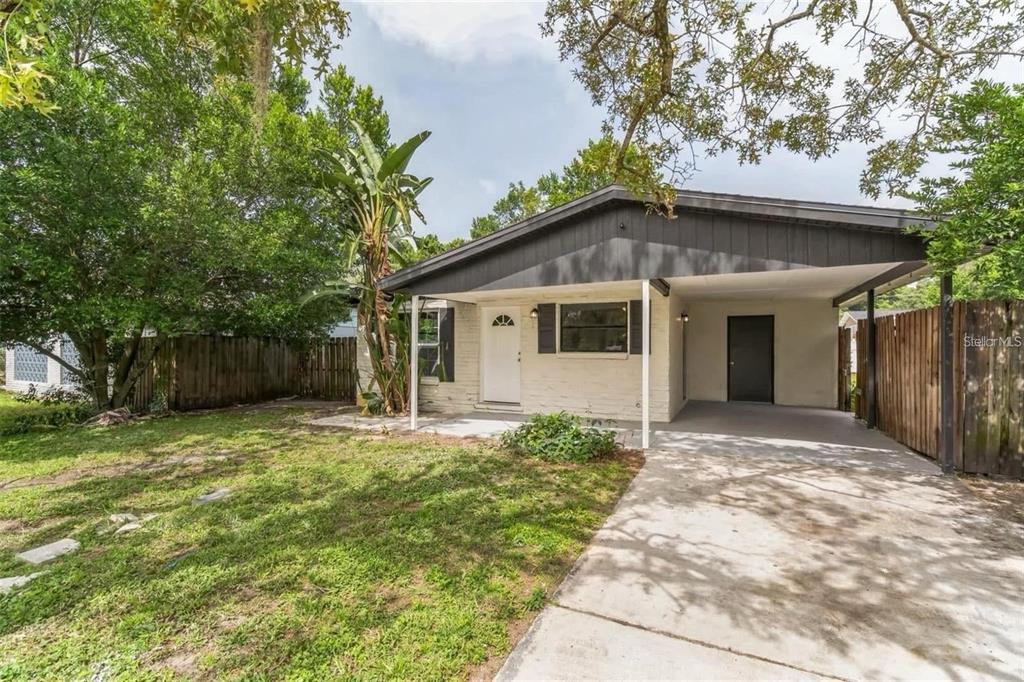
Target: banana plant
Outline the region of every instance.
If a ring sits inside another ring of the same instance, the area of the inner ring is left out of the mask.
[[[393,271],[393,264],[405,261],[400,248],[404,241],[415,244],[412,228],[413,215],[425,223],[417,199],[433,178],[419,178],[406,172],[413,154],[431,134],[426,130],[381,154],[358,123],[353,122],[359,144],[343,152],[324,154],[325,169],[321,176],[321,184],[346,202],[352,213],[351,230],[346,250],[348,262],[345,271],[353,273],[351,279],[325,283],[324,287],[307,296],[307,300],[329,295],[346,295],[359,300],[358,311],[359,327],[369,350],[374,383],[380,391],[382,410],[389,415],[406,412],[408,395],[408,344],[400,330],[402,325],[398,318],[400,303],[380,290],[380,281]]]

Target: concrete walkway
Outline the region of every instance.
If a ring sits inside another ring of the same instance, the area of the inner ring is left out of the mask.
[[[700,407],[689,414],[690,424],[664,434],[617,508],[499,672],[498,680],[609,679],[887,679],[1020,680],[1024,677],[1024,542],[1020,527],[995,517],[956,479],[940,476],[932,463],[833,412],[841,421],[809,420],[806,414],[758,406],[743,419]]]

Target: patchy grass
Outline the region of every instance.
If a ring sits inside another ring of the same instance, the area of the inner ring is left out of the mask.
[[[128,679],[205,678],[453,678],[493,669],[611,509],[635,471],[636,462],[616,457],[584,465],[557,465],[511,456],[485,444],[426,438],[372,436],[309,429],[297,408],[239,410],[162,419],[108,428],[76,428],[0,438],[0,577],[33,571],[13,558],[15,552],[63,537],[79,539],[82,550],[45,566],[47,573],[0,600],[0,680],[117,677]],[[108,515],[118,512],[159,515],[139,530],[121,536],[109,533]],[[221,487],[232,488],[231,498],[199,507],[191,502],[197,495]]]

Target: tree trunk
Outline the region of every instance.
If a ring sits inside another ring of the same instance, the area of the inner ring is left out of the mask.
[[[92,361],[91,371],[92,379],[92,392],[95,405],[100,410],[107,409],[110,402],[108,380],[109,365],[107,359],[107,336],[105,330],[95,329],[90,332],[90,353]]]
[[[141,332],[133,338],[126,348],[115,377],[111,400],[111,408],[116,409],[124,406],[138,380],[150,365],[166,339],[163,334],[158,334],[149,345],[145,352],[141,352],[142,339]],[[126,368],[125,372],[120,371],[122,367]]]

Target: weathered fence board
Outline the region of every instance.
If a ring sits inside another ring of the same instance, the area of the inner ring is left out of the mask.
[[[1021,431],[1021,418],[1024,411],[1024,351],[1018,343],[1024,332],[1024,302],[984,301],[968,309],[965,321],[965,365],[968,370],[965,388],[964,435],[964,470],[1024,478],[1024,442]]]
[[[850,358],[852,338],[851,329],[844,327],[838,327],[838,385],[837,406],[840,411],[851,411],[850,403],[851,393],[850,389],[851,379],[851,367]]]
[[[969,301],[954,304],[954,420],[955,466],[962,471],[1024,478],[1024,430],[1021,423],[1024,412],[1024,348],[1020,347],[1024,331],[1024,301]],[[909,447],[931,457],[937,457],[940,445],[939,338],[939,311],[937,307],[876,318],[876,407],[878,428]],[[866,321],[859,321],[857,332],[858,386],[866,384]],[[865,418],[866,406],[862,389],[855,403],[857,417]]]
[[[196,335],[166,340],[149,364],[143,369],[132,396],[131,405],[134,410],[145,411],[158,404],[174,410],[191,410],[257,402],[295,395],[342,401],[354,401],[356,390],[355,338],[332,339],[312,344],[308,349],[295,349],[284,340],[264,337],[239,337]],[[144,339],[140,357],[148,357],[155,339]]]

